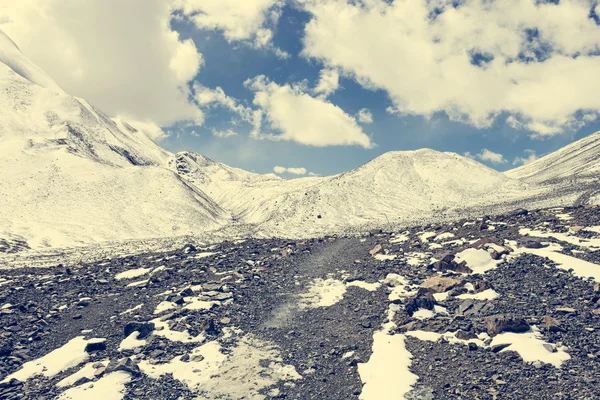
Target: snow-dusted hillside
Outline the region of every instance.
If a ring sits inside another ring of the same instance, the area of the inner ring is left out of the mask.
[[[271,217],[272,211],[264,209],[265,204],[272,203],[273,199],[280,198],[281,203],[284,203],[286,198],[292,194],[303,192],[307,188],[329,179],[316,177],[285,180],[273,174],[257,174],[216,162],[200,154],[188,152],[181,152],[172,157],[169,161],[169,167],[181,175],[184,179],[212,197],[219,205],[230,212],[237,221],[253,224],[260,224]]]
[[[596,179],[600,171],[600,132],[595,133],[566,146],[529,164],[517,168],[506,172],[509,177],[535,183],[551,183],[566,179]]]
[[[85,101],[66,94],[41,70],[24,57],[12,41],[2,33],[0,37],[0,185],[0,237],[22,237],[32,247],[59,246],[110,240],[170,236],[194,233],[217,227],[229,221],[228,215],[204,193],[182,181],[178,175],[161,166],[171,155],[152,141],[142,132],[119,120],[112,120]]]
[[[488,205],[525,196],[528,192],[528,186],[507,177],[470,159],[451,153],[442,153],[428,149],[387,153],[356,169],[336,176],[282,180],[271,175],[260,175],[229,167],[193,153],[178,153],[168,164],[177,171],[189,182],[208,194],[241,222],[257,225],[258,233],[264,235],[301,236],[341,230],[366,224],[416,220],[446,210]]]

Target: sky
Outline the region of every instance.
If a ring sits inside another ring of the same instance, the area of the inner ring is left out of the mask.
[[[600,26],[600,7],[596,1],[582,0],[448,0],[20,0],[0,0],[0,28],[15,41],[25,55],[51,75],[66,92],[86,99],[110,115],[122,117],[146,132],[170,152],[193,151],[238,168],[288,177],[335,174],[355,168],[386,152],[425,148],[460,153],[501,171],[520,166],[600,129]]]

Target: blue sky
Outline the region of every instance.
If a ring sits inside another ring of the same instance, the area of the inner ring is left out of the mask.
[[[132,0],[125,3],[116,0],[60,1],[29,0],[20,7],[9,5],[0,10],[0,28],[13,38],[23,52],[46,71],[68,92],[87,99],[110,115],[123,117],[145,130],[171,152],[194,151],[230,165],[262,173],[273,172],[275,166],[305,168],[307,173],[326,175],[348,171],[388,151],[428,148],[466,154],[501,172],[548,153],[600,129],[598,117],[600,110],[600,49],[599,6],[596,0],[547,1],[531,0],[416,0],[412,1],[356,0]],[[358,111],[367,109],[373,121],[360,120]],[[333,84],[321,76],[339,76]],[[111,16],[99,24],[97,16]]]
[[[231,128],[232,113],[224,110],[215,110],[208,113],[204,126],[176,127],[169,130],[170,136],[160,143],[170,151],[194,151],[230,165],[263,173],[272,172],[274,166],[304,167],[309,171],[323,175],[335,174],[352,169],[388,151],[411,150],[427,147],[437,150],[476,155],[486,148],[504,156],[506,163],[496,163],[480,159],[484,164],[501,171],[516,167],[514,160],[518,157],[525,157],[524,149],[532,149],[539,157],[600,129],[600,123],[590,123],[583,127],[552,136],[533,138],[521,129],[516,129],[499,119],[489,128],[478,128],[468,124],[451,121],[444,112],[438,112],[433,117],[392,115],[385,110],[393,104],[385,90],[372,90],[365,88],[352,79],[341,77],[339,89],[328,99],[352,116],[364,107],[372,111],[373,123],[362,128],[377,145],[370,150],[357,146],[314,147],[287,141],[256,140],[248,137],[251,126],[233,127],[240,135],[224,138],[213,136],[210,130]],[[311,15],[289,5],[283,8],[273,38],[274,45],[290,54],[290,59],[280,59],[273,52],[227,41],[221,31],[199,30],[190,21],[173,21],[172,27],[184,37],[192,39],[205,59],[205,64],[195,78],[206,87],[221,87],[228,95],[248,104],[252,103],[253,93],[243,84],[246,80],[262,74],[281,85],[306,80],[314,86],[319,78],[323,63],[302,56],[304,28]],[[199,136],[191,135],[192,130]]]

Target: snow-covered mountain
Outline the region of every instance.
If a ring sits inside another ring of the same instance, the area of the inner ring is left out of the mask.
[[[264,236],[307,237],[389,222],[408,222],[451,214],[459,215],[462,210],[494,210],[494,206],[543,195],[543,189],[500,173],[468,158],[452,153],[442,153],[428,149],[387,153],[352,171],[329,177],[313,177],[284,180],[272,174],[262,175],[227,166],[196,153],[184,152],[173,155],[160,147],[139,130],[122,120],[111,119],[86,101],[64,93],[50,77],[26,58],[6,35],[0,33],[0,188],[0,239],[25,242],[32,248],[64,246],[96,242],[199,234],[227,226],[233,232]]]
[[[169,236],[194,233],[217,227],[229,221],[228,215],[208,196],[184,182],[178,175],[162,166],[171,155],[151,141],[145,134],[121,120],[112,120],[85,101],[66,94],[44,72],[25,57],[8,37],[1,32],[0,37],[0,185],[0,237],[24,238],[31,247],[56,246],[111,240]]]
[[[534,183],[556,183],[562,180],[575,180],[597,179],[600,172],[600,131],[586,137],[568,145],[531,163],[506,172],[506,175],[512,178]]]
[[[301,236],[309,234],[320,234],[368,224],[420,219],[445,210],[488,205],[511,199],[521,198],[527,192],[528,186],[472,160],[453,153],[443,153],[427,149],[417,151],[389,152],[352,171],[334,176],[283,180],[271,175],[260,175],[229,167],[193,153],[179,153],[170,160],[169,165],[176,170],[189,182],[211,196],[240,222],[257,225],[257,232],[264,235]]]

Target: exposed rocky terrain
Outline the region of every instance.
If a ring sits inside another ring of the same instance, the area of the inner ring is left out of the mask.
[[[597,368],[600,351],[600,213],[597,207],[583,207],[525,211],[467,221],[414,227],[396,232],[377,231],[358,236],[303,240],[253,239],[197,247],[190,244],[169,252],[154,252],[85,263],[73,263],[42,268],[34,265],[0,271],[0,399],[121,399],[249,399],[272,398],[303,399],[557,399],[590,399],[600,397]]]

